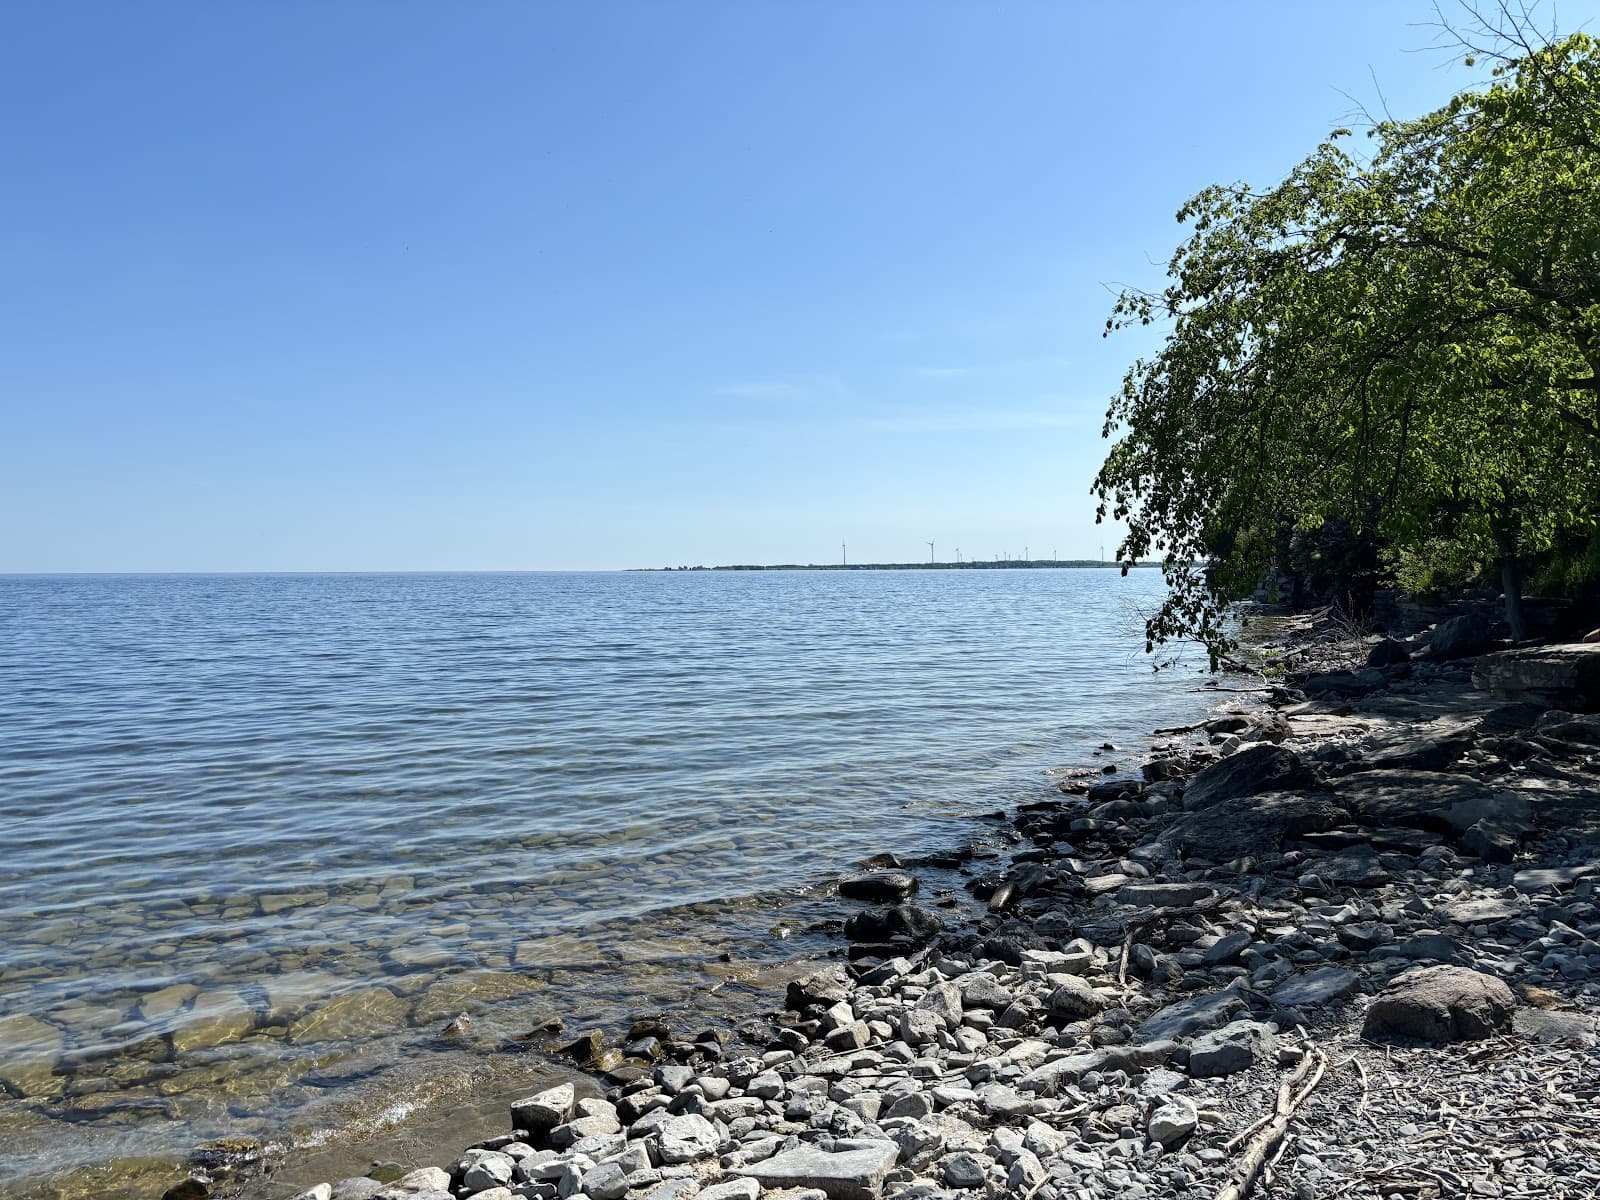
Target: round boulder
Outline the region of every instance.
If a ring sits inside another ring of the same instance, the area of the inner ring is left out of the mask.
[[[1413,969],[1396,978],[1375,1000],[1367,1012],[1362,1033],[1366,1037],[1398,1036],[1438,1043],[1483,1039],[1511,1023],[1516,1000],[1506,983],[1493,976],[1461,967],[1444,965]]]

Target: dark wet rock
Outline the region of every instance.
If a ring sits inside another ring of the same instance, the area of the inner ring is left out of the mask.
[[[1370,648],[1366,660],[1366,666],[1372,668],[1382,668],[1410,661],[1410,652],[1406,644],[1394,638],[1384,638]]]
[[[1600,645],[1570,644],[1499,652],[1483,656],[1473,670],[1473,683],[1477,687],[1503,697],[1528,700],[1577,712],[1600,711]]]
[[[1245,1003],[1237,991],[1226,989],[1221,991],[1197,996],[1167,1006],[1146,1019],[1135,1031],[1135,1038],[1143,1043],[1185,1037],[1198,1031],[1218,1026],[1248,1012]]]
[[[782,1152],[761,1162],[735,1169],[736,1174],[753,1178],[765,1188],[817,1189],[825,1193],[829,1200],[875,1200],[889,1172],[898,1160],[900,1151],[896,1143],[884,1140],[841,1140],[832,1151],[812,1146],[802,1146]]]
[[[1513,860],[1527,830],[1527,822],[1484,818],[1476,822],[1461,834],[1459,841],[1462,846],[1483,858],[1487,862],[1508,863]]]
[[[876,903],[897,903],[916,893],[919,885],[915,876],[906,871],[884,870],[844,877],[839,884],[839,892],[842,897]]]
[[[1375,887],[1388,882],[1391,877],[1389,871],[1383,866],[1374,850],[1366,846],[1353,846],[1333,854],[1320,856],[1308,862],[1308,866],[1324,879],[1341,885],[1359,887]]]
[[[1531,806],[1522,797],[1492,789],[1479,781],[1463,775],[1411,770],[1362,772],[1338,781],[1338,794],[1359,818],[1378,824],[1400,825],[1462,833],[1484,818],[1521,823],[1525,828],[1531,817]]]
[[[1412,969],[1397,978],[1374,1000],[1365,1017],[1363,1037],[1399,1036],[1440,1043],[1482,1039],[1511,1024],[1515,1001],[1509,987],[1496,977],[1458,966],[1435,966]]]
[[[1280,852],[1288,842],[1306,833],[1332,829],[1348,822],[1349,815],[1332,794],[1273,791],[1220,801],[1203,811],[1185,814],[1159,835],[1162,843],[1187,856],[1222,862],[1249,855]]]
[[[854,942],[883,943],[902,941],[917,945],[927,942],[943,928],[943,919],[936,911],[921,906],[902,904],[893,906],[869,908],[851,917],[845,924],[845,936]]]
[[[1482,736],[1502,736],[1526,732],[1532,730],[1541,717],[1548,711],[1547,706],[1529,701],[1519,701],[1497,707],[1483,716],[1477,726],[1477,732]]]
[[[1301,688],[1309,698],[1316,700],[1352,700],[1368,696],[1385,688],[1394,678],[1390,671],[1409,673],[1410,667],[1408,662],[1405,666],[1382,670],[1369,668],[1358,671],[1341,671],[1318,674],[1307,677],[1301,683]]]
[[[1218,735],[1223,735],[1242,732],[1250,727],[1250,718],[1241,714],[1231,714],[1208,720],[1202,725],[1207,734]]]
[[[1207,767],[1189,781],[1184,791],[1183,806],[1186,810],[1208,809],[1224,801],[1267,792],[1306,787],[1315,783],[1312,773],[1295,754],[1277,746],[1265,744],[1246,748]]]
[[[1473,734],[1463,732],[1448,735],[1410,739],[1383,748],[1367,755],[1352,765],[1356,771],[1409,769],[1427,771],[1438,771],[1456,762],[1473,746]]]
[[[1469,613],[1439,622],[1435,627],[1429,640],[1428,655],[1436,661],[1445,661],[1468,657],[1482,653],[1491,647],[1490,624],[1487,618],[1478,613]]]
[[[1271,999],[1277,1004],[1286,1008],[1314,1007],[1329,1004],[1352,995],[1359,988],[1360,978],[1355,972],[1340,967],[1324,967],[1291,978],[1278,985],[1271,993]]]
[[[1141,787],[1140,781],[1128,779],[1115,779],[1097,783],[1091,786],[1086,793],[1086,798],[1091,805],[1116,800],[1126,795],[1137,796]]]
[[[1339,926],[1335,933],[1340,943],[1355,953],[1366,953],[1394,941],[1394,933],[1390,926],[1381,922],[1360,922]]]
[[[1143,765],[1141,772],[1143,778],[1148,782],[1157,782],[1182,778],[1186,772],[1186,761],[1177,757],[1155,758]]]
[[[793,1011],[800,1011],[810,1006],[829,1007],[847,999],[850,993],[849,980],[843,968],[838,966],[830,966],[809,973],[789,982],[786,997],[786,1006]]]
[[[598,1031],[588,1031],[581,1034],[560,1049],[560,1053],[565,1057],[577,1063],[585,1065],[597,1061],[604,1050],[604,1035]]]

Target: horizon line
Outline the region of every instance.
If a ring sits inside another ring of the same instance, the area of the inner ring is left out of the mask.
[[[637,567],[457,568],[374,568],[356,569],[322,568],[145,569],[23,570],[0,570],[0,578],[52,577],[171,576],[393,575],[471,575],[609,573],[655,573],[693,571],[762,570],[1001,569],[1035,566],[1058,566],[1064,568],[1100,569],[1125,565],[1160,566],[1159,560],[1143,560],[1134,564],[1123,564],[1113,560],[1075,559],[1001,560],[985,560],[954,562],[878,562],[858,564],[784,562],[780,563],[740,563]]]

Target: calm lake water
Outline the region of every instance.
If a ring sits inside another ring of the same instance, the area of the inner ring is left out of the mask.
[[[753,964],[815,951],[826,942],[806,926],[839,910],[822,886],[853,862],[884,849],[906,854],[970,841],[982,813],[1048,793],[1051,768],[1089,764],[1100,742],[1147,746],[1151,728],[1190,721],[1216,699],[1192,672],[1151,674],[1137,616],[1160,595],[1158,571],[1040,570],[574,574],[0,577],[0,1085],[0,1177],[33,1189],[93,1162],[171,1161],[201,1140],[226,1134],[313,1145],[336,1131],[419,1119],[436,1096],[516,1086],[549,1066],[506,1042],[548,1016],[612,1028],[633,1013],[733,996]],[[457,1012],[474,1017],[463,1039],[439,1035]]]

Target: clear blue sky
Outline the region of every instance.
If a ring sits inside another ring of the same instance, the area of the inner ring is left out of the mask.
[[[1115,282],[1159,283],[1184,198],[1214,180],[1273,181],[1363,101],[1409,115],[1439,104],[1467,75],[1435,49],[1428,0],[1321,3],[638,3],[116,3],[7,4],[0,18],[0,507],[0,570],[548,569],[836,559],[845,540],[855,561],[962,555],[1098,556],[1090,496],[1105,400],[1145,342],[1100,335]]]

